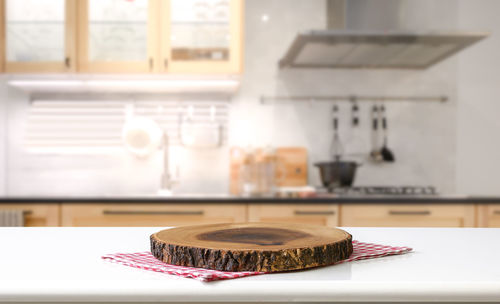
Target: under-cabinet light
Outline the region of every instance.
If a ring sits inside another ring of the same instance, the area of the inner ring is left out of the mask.
[[[84,83],[80,80],[12,80],[8,81],[9,85],[18,87],[29,86],[63,86],[67,87],[76,86],[82,85]]]
[[[165,87],[200,87],[198,86],[210,87],[233,86],[239,83],[235,80],[223,79],[225,80],[12,80],[8,82],[9,85],[16,86],[87,86],[104,87],[108,86],[127,87],[131,86],[142,87],[160,86]]]
[[[215,87],[234,86],[238,84],[235,80],[127,80],[123,81],[117,80],[90,80],[85,82],[88,86],[103,87],[111,86],[112,87],[128,87],[131,85],[139,87],[165,87],[176,88],[201,87]]]
[[[31,90],[65,89],[74,90],[88,90],[117,89],[121,91],[126,90],[144,90],[167,91],[195,91],[212,90],[233,91],[238,87],[239,81],[232,79],[174,79],[170,80],[166,79],[160,80],[159,79],[153,80],[42,80],[38,79],[34,80],[19,79],[7,81],[9,85],[30,91]]]

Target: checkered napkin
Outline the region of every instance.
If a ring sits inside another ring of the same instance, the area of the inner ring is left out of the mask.
[[[140,252],[136,253],[119,253],[102,256],[105,261],[107,261],[141,269],[165,273],[198,280],[205,282],[228,279],[231,279],[255,275],[264,274],[267,272],[227,272],[200,268],[186,267],[167,264],[157,259],[149,252]],[[386,256],[403,254],[411,251],[413,248],[405,247],[397,247],[354,241],[353,242],[353,253],[349,258],[335,263],[337,264],[359,260],[375,258]]]

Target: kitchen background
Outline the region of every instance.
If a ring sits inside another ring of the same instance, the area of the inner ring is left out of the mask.
[[[446,103],[386,102],[389,127],[389,145],[397,156],[394,163],[375,164],[365,159],[357,174],[355,185],[433,185],[443,194],[500,195],[498,172],[500,168],[500,146],[495,131],[500,129],[498,96],[500,91],[498,83],[500,42],[496,34],[500,29],[500,21],[496,15],[500,8],[500,2],[492,0],[394,1],[393,12],[382,17],[375,1],[358,1],[365,9],[357,14],[359,19],[348,19],[348,27],[356,29],[451,30],[485,30],[491,33],[489,37],[455,56],[425,70],[416,70],[278,69],[278,63],[298,31],[326,28],[325,0],[250,0],[245,2],[244,65],[240,88],[228,103],[227,141],[221,148],[207,149],[171,148],[171,168],[179,167],[180,182],[174,186],[174,192],[214,194],[227,193],[229,186],[229,148],[233,146],[305,146],[309,154],[309,184],[320,185],[320,179],[314,162],[328,159],[332,136],[331,103],[298,103],[260,104],[260,95],[396,95],[413,96],[444,95],[450,97]],[[91,149],[78,152],[44,152],[28,151],[23,143],[30,109],[30,95],[6,84],[11,76],[2,75],[0,86],[0,103],[2,118],[0,158],[4,163],[0,172],[0,194],[9,196],[46,195],[81,196],[153,194],[158,190],[162,164],[161,150],[148,159],[138,159],[123,148],[103,153],[88,153]],[[361,126],[357,129],[350,129],[350,103],[339,103],[341,137],[348,152],[370,152],[369,113],[372,102],[361,102]],[[141,94],[127,95],[108,95],[109,100],[177,100],[178,96]],[[56,94],[43,98],[67,100],[75,99],[74,95]],[[76,96],[84,100],[104,98],[95,94]],[[210,101],[225,102],[227,97],[210,96]],[[208,98],[191,96],[190,101]]]

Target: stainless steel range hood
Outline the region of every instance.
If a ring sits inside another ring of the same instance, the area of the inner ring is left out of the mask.
[[[431,32],[423,33],[393,30],[375,31],[367,31],[339,29],[305,31],[298,34],[286,53],[279,63],[280,68],[365,68],[376,69],[380,68],[401,69],[425,69],[445,59],[472,44],[488,36],[485,32]],[[327,18],[329,27],[339,27],[339,21],[344,24],[345,2],[340,0],[328,0]]]

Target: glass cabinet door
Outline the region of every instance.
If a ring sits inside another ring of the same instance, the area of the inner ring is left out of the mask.
[[[0,0],[0,73],[3,73],[5,70],[5,5],[4,0]]]
[[[201,73],[235,73],[240,71],[241,57],[242,21],[242,0],[163,0],[161,7],[161,14],[167,18],[162,18],[162,46],[163,70],[170,72]]]
[[[80,18],[79,25],[79,70],[83,72],[151,72],[155,71],[157,53],[157,28],[156,24],[158,15],[157,8],[157,0],[80,0],[79,14]]]
[[[75,10],[76,0],[4,0],[4,22],[5,44],[4,55],[6,72],[66,72],[74,70],[74,38]]]

